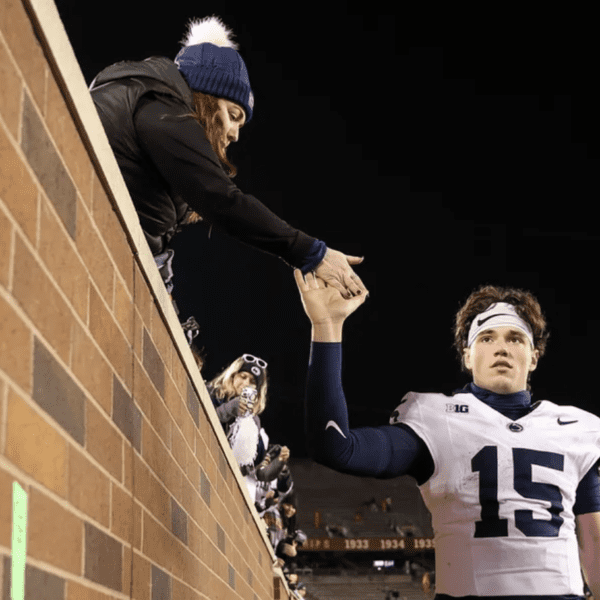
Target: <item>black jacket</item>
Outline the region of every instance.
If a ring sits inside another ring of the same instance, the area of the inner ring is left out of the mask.
[[[240,241],[280,257],[289,264],[305,269],[308,261],[314,269],[326,250],[325,244],[292,227],[279,218],[253,196],[241,192],[225,172],[202,127],[194,118],[183,116],[194,111],[192,92],[172,60],[162,57],[153,57],[139,62],[123,61],[110,66],[97,75],[90,87],[92,97],[139,217],[145,235],[154,256],[165,250],[171,238],[183,224],[191,208],[208,222]]]

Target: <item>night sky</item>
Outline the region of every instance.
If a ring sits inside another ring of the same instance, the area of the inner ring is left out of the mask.
[[[322,3],[317,20],[313,9],[275,13],[248,3],[232,12],[230,3],[181,1],[144,14],[123,14],[115,0],[87,4],[83,16],[74,0],[59,0],[57,5],[87,83],[103,68],[120,60],[142,60],[150,56],[176,57],[189,18],[218,14],[236,34],[255,96],[255,116],[230,148],[240,190],[254,195],[288,223],[348,254],[366,257],[356,270],[371,293],[368,300],[345,324],[344,381],[352,426],[384,424],[407,390],[451,392],[467,382],[452,349],[453,315],[474,288],[486,283],[530,289],[540,300],[552,331],[548,349],[532,379],[534,399],[547,398],[561,404],[574,404],[600,415],[596,386],[600,319],[597,278],[600,133],[591,51],[563,46],[467,43],[436,47],[402,47],[401,15],[350,14],[343,3]],[[207,358],[202,374],[207,381],[243,352],[259,355],[269,363],[270,393],[262,422],[273,442],[286,443],[297,457],[304,455],[303,400],[310,334],[290,267],[279,259],[240,243],[200,223],[175,237],[175,295],[183,319],[194,314],[202,328],[197,342]]]

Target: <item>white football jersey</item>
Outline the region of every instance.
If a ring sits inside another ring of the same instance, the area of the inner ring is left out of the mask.
[[[423,439],[430,451],[434,462],[434,474],[419,488],[432,517],[435,539],[437,592],[454,596],[544,595],[583,594],[583,583],[580,567],[573,509],[578,484],[600,457],[600,418],[573,406],[561,406],[542,400],[536,408],[516,421],[506,417],[469,393],[451,395],[409,392],[393,414],[390,423],[406,423]]]

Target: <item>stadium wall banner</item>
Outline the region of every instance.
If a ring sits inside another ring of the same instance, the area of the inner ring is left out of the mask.
[[[309,552],[314,551],[396,551],[400,550],[409,551],[419,551],[434,550],[434,538],[405,538],[401,537],[383,538],[326,538],[309,538],[300,550]]]

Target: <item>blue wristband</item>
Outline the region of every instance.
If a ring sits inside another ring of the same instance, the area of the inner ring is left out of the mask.
[[[301,272],[305,275],[310,272],[315,270],[318,265],[322,262],[327,250],[327,245],[323,241],[315,240],[311,246],[309,253],[304,259],[303,265],[300,268]]]

